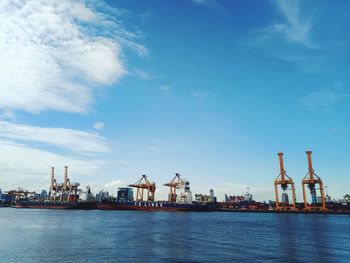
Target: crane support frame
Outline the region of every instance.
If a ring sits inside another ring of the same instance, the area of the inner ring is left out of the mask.
[[[276,206],[276,210],[296,210],[296,198],[295,187],[294,182],[291,177],[288,176],[284,168],[283,156],[282,152],[278,153],[278,154],[280,166],[280,173],[274,182],[275,190]],[[289,185],[291,187],[292,195],[292,203],[290,204],[280,203],[279,198],[279,186],[281,187],[283,191],[287,190]]]
[[[168,183],[164,184],[164,186],[166,186],[170,187],[170,191],[168,201],[175,204],[177,196],[176,194],[176,190],[179,186],[184,184],[185,183],[182,179],[180,174],[178,173],[176,173],[174,178]]]
[[[311,157],[312,151],[306,151],[307,158],[308,162],[308,172],[302,181],[303,198],[304,204],[304,211],[326,211],[328,210],[325,203],[324,187],[322,179],[318,176],[317,175],[314,170],[312,165],[312,161]],[[307,185],[309,189],[311,194],[316,200],[312,200],[311,204],[308,204],[307,199],[306,191],[306,187]],[[319,189],[321,197],[321,203],[319,206],[317,202],[317,191],[316,187],[318,184],[319,188]]]
[[[137,188],[136,200],[139,201],[143,201],[144,195],[144,190],[147,190],[147,201],[154,201],[154,199],[156,187],[155,183],[148,180],[146,175],[142,175],[142,177],[134,184],[130,184],[129,187],[132,187]]]

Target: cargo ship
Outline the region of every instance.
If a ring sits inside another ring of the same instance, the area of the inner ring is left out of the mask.
[[[148,181],[145,175],[137,182],[129,186],[137,188],[137,197],[135,202],[133,198],[133,189],[127,187],[118,189],[117,198],[111,199],[102,199],[98,207],[102,210],[123,210],[146,211],[155,211],[194,212],[204,212],[217,211],[217,207],[216,202],[193,202],[188,180],[180,179],[180,174],[176,174],[175,178],[169,183],[165,185],[170,187],[169,201],[154,201],[155,184]],[[143,190],[147,189],[147,201],[143,201]],[[180,192],[177,196],[176,189]]]
[[[173,203],[161,201],[157,202],[139,201],[130,201],[106,200],[102,200],[98,207],[102,210],[123,210],[146,211],[162,211],[185,212],[205,212],[216,211],[217,209],[216,205],[212,204],[203,204],[193,203],[189,204],[183,203]]]
[[[20,200],[15,203],[14,207],[17,208],[24,208],[45,209],[76,209],[85,210],[96,209],[98,208],[98,204],[96,202],[88,201],[66,202],[40,201],[24,200]]]

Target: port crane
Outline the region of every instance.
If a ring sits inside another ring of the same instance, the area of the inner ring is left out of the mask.
[[[148,180],[146,175],[142,175],[142,177],[134,184],[130,184],[129,187],[132,187],[137,188],[137,195],[136,200],[139,201],[143,201],[144,190],[147,190],[147,201],[154,201],[154,198],[156,187],[155,183]]]
[[[20,187],[14,190],[6,191],[5,193],[13,197],[12,203],[13,203],[19,200],[23,199],[27,199],[35,194],[35,192],[31,192]]]
[[[311,157],[312,151],[306,151],[307,158],[308,162],[308,172],[302,181],[303,196],[304,202],[304,209],[305,211],[316,210],[327,211],[325,200],[323,182],[320,177],[315,174],[312,164],[312,160]],[[310,191],[312,201],[310,205],[307,203],[306,192],[305,186],[307,185]],[[318,205],[317,195],[316,188],[316,184],[317,186],[318,184],[321,197],[321,206]]]
[[[69,178],[68,177],[68,166],[65,166],[64,177],[64,182],[62,186],[61,202],[62,201],[70,202],[77,201],[77,194],[79,189],[78,189],[80,185],[79,183],[71,183]]]
[[[68,166],[65,166],[64,177],[64,181],[65,182],[58,184],[56,179],[55,178],[55,169],[53,166],[51,169],[51,182],[49,192],[49,200],[53,201],[68,202],[72,202],[77,200],[77,194],[79,190],[78,187],[81,185],[78,183],[71,183],[69,178],[68,177]]]
[[[58,187],[57,182],[55,178],[55,167],[51,167],[51,182],[49,191],[49,195],[48,196],[49,200],[54,201],[56,201],[56,196],[58,191]]]
[[[181,175],[178,173],[176,173],[174,178],[168,183],[164,184],[164,186],[166,186],[170,187],[169,200],[169,202],[176,202],[177,195],[176,194],[176,189],[180,186],[185,184],[185,182],[181,179]]]
[[[278,153],[278,154],[280,166],[280,173],[279,175],[274,182],[275,189],[276,203],[276,210],[295,210],[296,208],[296,199],[295,188],[294,183],[291,177],[288,176],[284,168],[283,156],[282,152]],[[292,202],[293,203],[289,204],[288,194],[284,192],[287,190],[290,189],[292,193]],[[283,191],[282,198],[282,203],[279,202],[279,193],[278,189],[280,185]]]

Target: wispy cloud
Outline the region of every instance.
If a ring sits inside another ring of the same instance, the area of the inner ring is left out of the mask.
[[[207,8],[208,8],[214,11],[223,16],[229,16],[229,12],[228,12],[227,8],[225,8],[223,1],[213,0],[190,0],[190,2],[200,7]]]
[[[120,179],[116,180],[106,183],[105,186],[107,188],[115,188],[120,186],[124,184],[125,183],[121,180]]]
[[[215,0],[191,0],[192,2],[196,4],[205,6],[209,7],[213,7],[217,5],[217,1]]]
[[[276,5],[278,9],[282,15],[283,22],[275,23],[268,28],[266,32],[268,34],[275,34],[280,36],[289,41],[299,44],[303,45],[310,48],[314,46],[311,40],[310,34],[312,29],[312,22],[313,14],[308,14],[303,13],[298,0],[277,0]]]
[[[19,109],[30,112],[38,112],[49,109],[67,112],[86,112],[94,101],[93,96],[96,87],[109,85],[119,80],[126,72],[122,57],[122,50],[124,46],[133,46],[142,53],[142,47],[135,42],[136,34],[126,30],[121,22],[116,18],[104,13],[107,8],[100,4],[97,11],[94,7],[94,1],[87,4],[83,1],[73,1],[36,0],[32,1],[1,1],[0,6],[0,83],[0,108],[7,109]]]
[[[329,59],[336,54],[337,50],[331,51],[330,49],[335,47],[330,42],[329,38],[323,37],[324,34],[320,32],[324,22],[324,13],[320,10],[322,6],[314,3],[310,4],[304,1],[294,0],[276,0],[272,2],[272,7],[277,11],[275,16],[266,27],[252,30],[244,42],[244,47],[259,50],[266,56],[276,58],[295,64],[302,70],[307,73],[316,73],[323,69],[329,65]]]
[[[15,118],[15,113],[13,111],[9,110],[3,110],[0,114],[0,120],[14,120]]]
[[[340,128],[336,127],[334,127],[329,130],[331,133],[334,133],[340,130]]]
[[[340,90],[332,89],[323,89],[321,90],[312,92],[303,97],[301,101],[302,103],[306,108],[311,110],[319,108],[329,108],[341,100],[349,96],[348,94],[338,91]]]
[[[163,85],[159,87],[160,91],[168,97],[178,102],[180,102],[180,100],[174,93],[171,86],[169,85]]]
[[[103,130],[105,126],[106,125],[102,122],[96,122],[93,124],[93,128],[97,130]]]
[[[123,165],[128,165],[131,163],[129,161],[123,160],[117,160],[119,161],[115,161],[115,163]]]
[[[135,69],[133,74],[140,78],[140,79],[145,80],[150,80],[158,78],[159,76],[143,70],[139,69]]]
[[[163,148],[164,148],[165,141],[160,139],[155,139],[151,140],[149,145],[146,146],[146,149],[150,151],[155,152],[161,150]]]
[[[207,97],[212,96],[216,96],[216,94],[206,91],[202,90],[191,90],[190,94],[192,97],[199,98]]]
[[[190,92],[190,96],[195,99],[196,104],[197,103],[200,103],[207,102],[211,100],[218,95],[215,93],[204,90],[191,90]]]
[[[169,95],[171,94],[171,89],[169,85],[162,85],[160,88],[161,91],[166,94]]]
[[[38,142],[54,146],[80,154],[101,153],[105,153],[111,151],[104,138],[96,134],[84,131],[71,129],[62,128],[42,127],[19,124],[5,121],[0,121],[0,137],[25,142]]]
[[[304,50],[302,50],[296,51],[298,50],[290,51],[289,53],[283,50],[278,50],[280,51],[275,50],[274,57],[292,63],[296,65],[302,70],[307,73],[311,73],[310,74],[319,72],[325,65],[327,60],[327,58],[324,54],[310,53]]]

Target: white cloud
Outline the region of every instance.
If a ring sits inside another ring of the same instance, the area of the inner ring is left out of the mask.
[[[28,186],[32,189],[40,189],[43,187],[48,187],[50,169],[51,165],[56,167],[56,176],[58,181],[63,181],[63,167],[68,165],[72,181],[78,181],[79,177],[95,174],[99,171],[104,162],[99,160],[84,160],[77,157],[57,154],[46,151],[33,148],[26,145],[0,140],[0,151],[2,154],[2,158],[0,159],[1,175],[1,187],[7,189],[21,186],[27,188]],[[47,177],[47,180],[42,181]]]
[[[29,1],[19,0],[17,1],[0,1],[0,8],[0,95],[0,108],[7,109],[19,109],[31,112],[38,112],[48,109],[67,112],[86,112],[93,101],[93,95],[95,87],[109,85],[119,80],[126,72],[122,58],[122,45],[133,46],[141,52],[143,47],[134,42],[136,35],[124,29],[121,22],[99,11],[94,10],[92,3],[88,6],[82,0],[78,1],[69,0],[63,1],[45,0],[37,0]]]
[[[17,111],[26,111],[32,113],[39,113],[45,110],[61,111],[71,113],[87,113],[94,101],[94,95],[101,88],[115,83],[127,72],[124,61],[125,55],[124,50],[131,49],[144,56],[148,51],[138,43],[141,35],[134,27],[132,32],[127,30],[123,19],[131,16],[129,12],[108,6],[104,1],[86,0],[64,0],[60,1],[50,0],[15,0],[13,1],[0,1],[0,150],[5,156],[0,160],[1,176],[1,187],[17,184],[24,186],[37,187],[44,177],[49,179],[50,166],[62,167],[68,164],[74,175],[95,176],[106,162],[96,159],[100,153],[107,153],[111,151],[106,139],[97,133],[65,128],[32,126],[28,124],[15,123]],[[104,128],[104,123],[96,122],[93,127],[99,131]],[[126,160],[120,164],[129,164]]]
[[[191,90],[190,93],[191,96],[195,99],[197,103],[200,102],[210,101],[212,99],[217,96],[217,94],[203,90]]]
[[[279,34],[286,38],[287,40],[304,45],[310,48],[312,45],[310,37],[310,32],[312,28],[312,15],[308,15],[304,17],[300,7],[300,4],[298,0],[277,0],[276,2],[278,8],[282,14],[285,21],[284,23],[279,23],[273,24],[270,28],[274,33]]]
[[[161,91],[167,94],[171,92],[170,86],[166,85],[162,85],[160,88]]]
[[[93,124],[93,128],[97,130],[103,130],[105,126],[103,122],[96,122]]]
[[[18,124],[5,121],[0,121],[0,137],[28,142],[36,142],[43,143],[59,147],[74,152],[81,154],[92,153],[105,153],[110,151],[106,141],[103,137],[95,134],[79,130],[61,128],[41,127]]]
[[[299,51],[301,52],[291,52],[279,51],[275,53],[275,57],[282,60],[296,64],[297,66],[305,72],[310,74],[315,73],[319,71],[325,66],[326,62],[326,57],[322,54],[314,55],[316,54],[310,54],[307,52]]]
[[[116,180],[109,182],[106,184],[105,185],[106,188],[115,188],[120,186],[124,184],[125,183],[121,180],[119,179],[117,180]]]
[[[150,80],[158,78],[159,76],[153,74],[140,69],[135,69],[134,71],[134,75],[138,76],[140,79],[145,80]]]
[[[157,151],[159,148],[155,146],[148,146],[147,149],[153,152]]]
[[[192,90],[190,93],[192,97],[199,98],[205,97],[211,94],[205,91]]]
[[[0,119],[9,120],[14,120],[15,118],[15,113],[12,111],[8,110],[4,110],[4,111],[0,113]]]
[[[316,16],[318,7],[305,1],[293,0],[274,0],[272,3],[277,12],[277,16],[270,22],[268,26],[252,31],[244,42],[245,47],[256,49],[261,51],[264,56],[272,57],[292,63],[296,65],[302,70],[308,73],[314,73],[319,71],[328,65],[329,54],[324,50],[329,48],[329,40],[327,37],[327,46],[319,33],[319,29],[321,18]]]
[[[312,92],[303,97],[301,101],[304,106],[309,109],[324,108],[328,108],[338,102],[342,99],[349,96],[349,95],[340,92],[335,90],[327,89],[323,89],[323,90]]]
[[[334,133],[340,130],[340,128],[336,127],[334,127],[330,129],[330,132]]]
[[[163,86],[159,86],[161,87],[159,88],[161,92],[171,99],[177,102],[181,102],[181,101],[174,93],[170,85],[161,85]]]
[[[115,162],[118,164],[124,165],[128,165],[131,163],[129,161],[123,160],[119,160]]]
[[[192,2],[196,4],[205,6],[209,7],[213,7],[217,5],[217,1],[215,0],[192,0]]]
[[[275,0],[273,3],[279,15],[270,24],[270,25],[262,29],[256,30],[253,34],[253,40],[248,40],[248,45],[268,48],[273,45],[275,50],[276,42],[278,41],[277,51],[279,50],[283,51],[287,49],[287,53],[289,56],[293,48],[302,48],[306,51],[314,50],[318,46],[312,41],[313,22],[314,12],[305,9],[298,0]],[[304,6],[305,2],[301,2]]]

